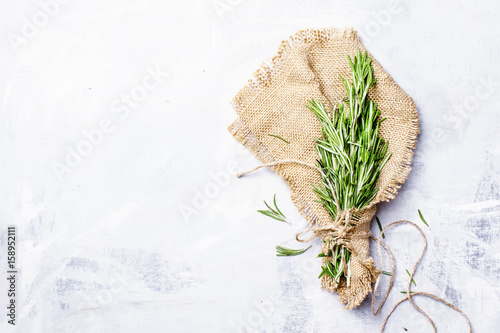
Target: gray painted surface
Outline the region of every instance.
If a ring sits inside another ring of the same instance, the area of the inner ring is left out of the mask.
[[[500,163],[499,110],[500,4],[495,1],[426,1],[393,3],[386,1],[252,1],[248,0],[164,1],[59,1],[57,6],[42,6],[35,1],[1,3],[0,120],[1,187],[0,196],[0,301],[4,309],[7,303],[4,274],[7,224],[18,226],[18,326],[7,325],[4,313],[0,322],[1,332],[269,332],[377,332],[390,307],[401,297],[407,278],[405,268],[411,269],[423,243],[411,227],[398,227],[388,233],[387,241],[396,255],[396,283],[381,316],[371,316],[369,299],[354,311],[344,311],[336,296],[319,289],[319,241],[304,255],[293,258],[276,258],[274,245],[297,246],[293,235],[306,224],[292,203],[285,183],[266,169],[243,179],[234,178],[235,170],[251,169],[259,163],[230,136],[225,127],[236,117],[229,101],[262,62],[274,55],[281,40],[306,27],[357,27],[367,48],[417,104],[421,119],[421,132],[411,174],[395,200],[381,205],[378,214],[384,225],[399,219],[413,220],[423,227],[430,246],[416,274],[416,290],[434,293],[447,299],[468,314],[476,332],[495,332],[500,325],[500,206],[499,183]],[[466,332],[463,318],[445,307],[420,297],[416,301],[434,318],[441,332]],[[428,332],[431,325],[406,303],[391,318],[387,332]],[[269,219],[255,212],[276,193],[281,208],[292,219],[292,227]],[[430,225],[430,229],[418,221],[417,209],[421,209]]]

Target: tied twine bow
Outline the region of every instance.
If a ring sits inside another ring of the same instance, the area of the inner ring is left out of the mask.
[[[392,253],[386,245],[378,238],[373,237],[370,233],[363,232],[355,234],[353,232],[355,226],[352,222],[356,220],[355,216],[358,211],[354,208],[348,209],[341,211],[340,206],[331,182],[325,177],[333,194],[338,213],[333,222],[322,226],[311,226],[297,233],[296,240],[300,242],[308,242],[317,237],[325,238],[330,237],[334,240],[334,243],[345,247],[352,251],[349,247],[349,239],[360,238],[370,238],[377,242],[380,265],[382,266],[382,261],[381,246],[386,250],[391,260],[391,279],[387,290],[384,297],[375,311],[375,295],[379,286],[380,278],[380,274],[376,281],[373,293],[371,307],[373,315],[377,315],[385,303],[388,297],[393,285],[395,273],[395,263]],[[414,302],[412,297],[419,295],[426,296],[444,304],[457,312],[464,317],[467,323],[470,333],[472,333],[472,327],[469,319],[465,313],[447,301],[435,295],[424,292],[415,292],[411,291],[411,284],[418,265],[424,254],[427,246],[427,240],[422,230],[415,223],[408,221],[396,221],[385,227],[380,233],[381,235],[385,233],[387,229],[395,225],[402,224],[410,224],[417,228],[424,240],[424,246],[421,253],[414,266],[407,284],[407,295],[394,305],[385,318],[381,329],[381,333],[383,332],[390,317],[399,305],[408,300],[416,310],[422,314],[431,324],[435,333],[437,329],[432,319],[418,306]],[[289,159],[276,162],[260,165],[248,171],[236,174],[238,178],[264,167],[270,167],[287,163],[295,163],[315,169],[324,175],[324,171],[317,166],[297,160]],[[299,235],[310,231],[314,232],[312,236],[305,240],[299,239]],[[344,254],[342,250],[342,263],[346,272],[347,270]],[[363,209],[372,207],[371,203]]]
[[[329,252],[333,253],[336,245],[341,246],[341,262],[344,269],[344,273],[348,271],[344,249],[349,250],[351,254],[356,255],[356,253],[350,244],[353,239],[367,238],[371,237],[371,233],[362,231],[355,232],[357,219],[356,216],[359,211],[355,208],[347,209],[342,211],[338,200],[334,190],[329,180],[325,177],[329,184],[330,189],[332,192],[337,210],[338,212],[334,220],[324,225],[312,225],[296,234],[296,240],[299,242],[305,243],[310,241],[317,237],[324,240],[328,240],[327,248],[324,252],[325,256]],[[300,239],[301,235],[311,231],[312,231],[313,235],[306,239]],[[350,284],[349,278],[347,281],[348,285]]]
[[[337,245],[349,246],[349,240],[353,238],[369,238],[371,234],[365,233],[361,234],[361,235],[353,233],[355,224],[353,222],[356,220],[355,215],[355,210],[354,208],[341,211],[335,192],[332,190],[338,214],[332,222],[321,226],[311,226],[297,233],[296,238],[297,241],[305,243],[310,241],[316,237],[319,237],[324,239],[332,237]],[[314,232],[312,236],[304,240],[299,238],[299,236],[310,231]]]

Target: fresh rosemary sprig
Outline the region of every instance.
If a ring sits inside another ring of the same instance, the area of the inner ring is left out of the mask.
[[[284,247],[278,245],[277,247],[276,245],[277,256],[293,256],[301,254],[311,247],[311,245],[308,246],[308,247],[301,249],[292,249]]]
[[[317,117],[321,124],[323,139],[317,139],[316,148],[319,155],[318,166],[322,169],[321,182],[319,186],[314,186],[313,190],[317,194],[319,201],[334,219],[340,213],[337,208],[337,203],[341,211],[363,208],[374,199],[378,190],[376,185],[380,172],[392,154],[387,154],[388,144],[378,135],[380,123],[385,119],[379,119],[380,113],[376,103],[368,98],[369,89],[375,84],[376,80],[374,76],[370,58],[366,51],[363,55],[359,50],[353,60],[348,57],[352,73],[352,83],[340,76],[348,96],[330,115],[320,101],[311,100],[307,106]],[[332,259],[327,260],[320,277],[325,274],[331,276],[338,284],[342,276],[346,277],[348,286],[350,282],[350,253],[348,249],[333,242],[329,252],[325,256]],[[352,215],[351,219],[355,222],[357,217]],[[331,182],[335,195],[330,189]]]
[[[273,202],[275,208],[270,207],[267,203],[268,202],[264,201],[265,205],[267,206],[268,210],[256,210],[260,213],[279,221],[285,222],[289,224],[291,224],[290,223],[282,212],[281,212],[276,203],[276,194],[274,194]]]

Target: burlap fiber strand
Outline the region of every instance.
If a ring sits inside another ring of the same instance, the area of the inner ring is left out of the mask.
[[[232,135],[247,148],[264,164],[288,160],[298,160],[308,164],[315,164],[318,157],[315,147],[315,139],[322,137],[319,120],[305,106],[311,98],[322,101],[329,110],[344,98],[346,94],[339,75],[352,81],[347,55],[353,57],[359,48],[363,53],[365,49],[354,30],[320,29],[301,31],[282,43],[277,54],[272,60],[270,65],[264,64],[254,73],[254,77],[234,98],[232,102],[238,117],[228,128]],[[372,289],[372,284],[380,274],[369,254],[370,225],[376,211],[376,204],[393,198],[408,175],[419,129],[419,121],[416,107],[412,99],[395,83],[375,59],[372,62],[377,83],[368,96],[377,103],[383,117],[388,118],[381,123],[379,133],[389,144],[388,151],[393,154],[379,176],[377,196],[362,212],[354,230],[348,236],[351,252],[351,282],[349,286],[342,282],[338,285],[326,274],[321,279],[322,288],[339,293],[339,299],[349,309],[359,306]],[[317,200],[311,185],[319,183],[320,175],[317,170],[297,163],[282,163],[270,167],[286,181],[290,189],[292,200],[311,226],[323,226],[333,223],[333,219]],[[268,134],[277,135],[289,141],[289,144]]]

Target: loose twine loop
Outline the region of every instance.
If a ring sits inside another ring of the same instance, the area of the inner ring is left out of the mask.
[[[422,250],[413,268],[408,281],[406,291],[407,295],[397,302],[389,312],[386,317],[381,328],[381,332],[383,332],[387,323],[389,318],[399,305],[408,300],[409,300],[413,307],[425,316],[431,324],[435,332],[437,332],[436,326],[433,320],[413,301],[412,297],[420,295],[429,297],[448,306],[462,315],[466,320],[469,327],[469,331],[472,333],[472,327],[469,319],[466,314],[454,305],[435,295],[425,292],[411,292],[411,284],[417,268],[427,248],[427,239],[421,228],[413,222],[405,220],[401,220],[390,223],[379,234],[385,234],[386,230],[395,225],[402,224],[409,224],[415,227],[419,231],[424,243]],[[387,252],[391,261],[391,277],[388,289],[376,311],[375,308],[375,297],[380,282],[381,274],[376,280],[373,293],[371,309],[373,315],[377,315],[387,299],[393,285],[395,273],[395,263],[392,253],[386,244],[385,244],[378,238],[371,236],[371,239],[377,242],[378,254],[379,255],[380,267],[382,267],[382,260],[381,245]]]
[[[386,244],[385,244],[378,238],[373,237],[370,233],[364,233],[357,235],[351,234],[355,226],[350,223],[353,212],[349,209],[341,211],[340,206],[331,182],[325,177],[333,194],[338,213],[332,224],[321,226],[310,226],[296,234],[296,240],[300,242],[308,242],[317,237],[331,236],[336,243],[347,247],[349,244],[348,238],[370,238],[376,242],[379,256],[380,266],[382,268],[382,259],[381,246],[387,251],[391,261],[391,277],[388,288],[379,306],[375,309],[375,298],[380,282],[381,275],[379,275],[375,283],[372,298],[371,310],[374,317],[378,314],[385,303],[393,286],[395,274],[395,262],[392,253]],[[422,250],[413,268],[408,281],[406,291],[407,295],[400,300],[394,305],[385,318],[381,328],[381,333],[383,332],[390,317],[399,305],[408,300],[414,308],[426,317],[431,324],[435,333],[438,331],[434,322],[412,299],[415,296],[426,296],[440,302],[461,314],[467,322],[470,333],[472,333],[472,327],[469,319],[466,314],[454,305],[435,295],[425,292],[411,292],[411,284],[417,268],[427,248],[427,239],[421,228],[412,221],[401,220],[390,223],[379,233],[382,235],[391,227],[401,224],[409,224],[415,227],[419,231],[424,243]],[[325,176],[323,171],[317,166],[297,160],[288,159],[276,162],[260,165],[250,170],[236,174],[238,178],[264,167],[270,167],[287,163],[294,163],[315,169]],[[310,231],[314,232],[312,236],[304,240],[298,236]],[[345,267],[345,260],[342,256],[343,264]],[[371,207],[370,204],[367,208]]]

